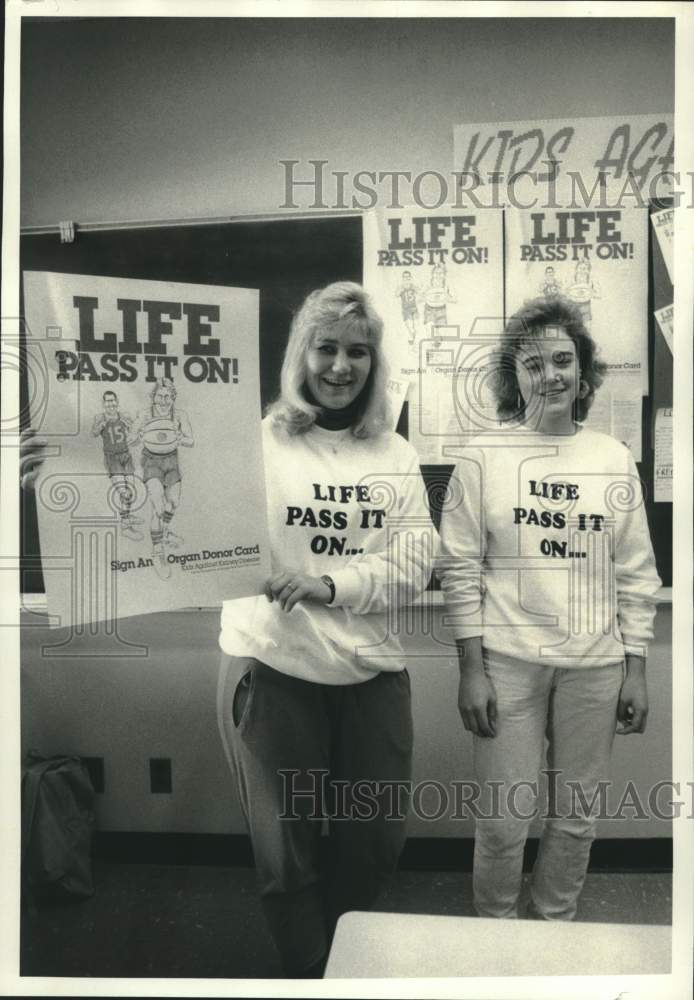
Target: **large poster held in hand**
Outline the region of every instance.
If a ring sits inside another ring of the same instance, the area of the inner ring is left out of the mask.
[[[42,389],[30,398],[32,427],[49,440],[49,453],[36,488],[43,573],[52,625],[74,626],[190,606],[206,606],[224,599],[260,594],[269,570],[258,361],[258,291],[246,289],[27,271],[24,286],[28,365],[40,372]]]

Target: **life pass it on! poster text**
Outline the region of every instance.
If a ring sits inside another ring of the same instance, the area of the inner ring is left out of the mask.
[[[630,208],[506,210],[506,304],[508,315],[513,314],[528,298],[560,296],[574,302],[599,349],[599,356],[608,365],[608,375],[596,395],[587,419],[588,426],[613,436],[628,446],[637,462],[642,458],[641,421],[642,396],[648,392],[647,373],[648,217],[646,208]]]
[[[24,291],[28,369],[36,372],[30,391],[31,426],[49,441],[50,453],[35,488],[42,564],[51,624],[71,626],[190,606],[206,606],[223,600],[261,593],[269,568],[261,436],[258,343],[258,291],[249,289],[25,271]]]
[[[428,210],[417,206],[394,210],[378,209],[364,213],[364,282],[384,322],[384,341],[393,381],[406,388],[408,405],[408,436],[423,464],[446,462],[444,447],[496,427],[496,415],[489,389],[490,352],[497,342],[503,323],[502,211],[498,209],[466,209]],[[392,406],[398,413],[406,394],[391,390]]]

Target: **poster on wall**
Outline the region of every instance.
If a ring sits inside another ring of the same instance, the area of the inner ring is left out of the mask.
[[[28,352],[41,362],[44,391],[31,394],[31,425],[48,439],[51,450],[36,489],[42,562],[49,612],[54,624],[74,626],[190,606],[205,606],[226,599],[260,593],[269,568],[260,422],[258,359],[258,292],[247,289],[26,271],[24,289]]]
[[[462,204],[474,198],[473,204],[512,206],[516,208],[546,206],[573,208],[646,205],[648,201],[673,195],[674,141],[674,121],[672,113],[622,116],[583,117],[463,124],[454,127],[454,167],[458,180],[458,196]]]
[[[498,338],[503,322],[502,215],[500,210],[429,212],[418,207],[394,211],[376,210],[364,214],[364,281],[384,322],[385,348],[393,377],[408,384],[408,436],[424,464],[443,462],[443,448],[455,438],[483,430],[489,415],[490,402],[484,376],[489,351]],[[401,396],[390,396],[395,409],[403,401]]]
[[[637,462],[641,460],[641,396],[647,389],[647,264],[647,214],[645,210],[632,208],[571,212],[561,210],[529,211],[507,210],[506,267],[506,307],[510,316],[527,298],[563,296],[576,304],[608,367],[608,376],[596,396],[587,421],[593,428],[611,434],[629,446]]]
[[[659,309],[655,310],[654,315],[657,321],[659,328],[671,354],[673,353],[673,342],[674,332],[673,328],[674,318],[674,306],[671,304]]]
[[[651,220],[658,242],[671,284],[674,284],[674,265],[673,256],[674,234],[674,208],[668,208],[650,215]]]
[[[655,502],[673,502],[673,408],[659,408],[656,413],[654,443],[654,494],[653,498]]]
[[[653,341],[651,414],[663,409],[671,409],[673,405],[674,379],[674,315],[673,286],[667,270],[662,250],[667,241],[667,237],[663,230],[667,227],[667,221],[653,232],[660,232],[664,242],[658,247],[659,237],[653,237],[651,248],[650,284],[653,313],[656,321]],[[652,445],[655,448],[655,420],[651,421]],[[656,217],[651,215],[652,220]]]

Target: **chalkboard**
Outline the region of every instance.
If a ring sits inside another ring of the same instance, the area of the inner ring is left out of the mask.
[[[362,225],[359,216],[317,218],[104,229],[77,232],[74,243],[61,245],[58,234],[23,234],[20,243],[21,269],[257,288],[260,292],[261,399],[264,406],[278,394],[281,362],[292,316],[310,291],[336,280],[362,281]],[[644,401],[644,459],[639,468],[647,490],[647,510],[661,579],[670,586],[672,569],[671,544],[672,519],[671,504],[652,504],[653,463],[650,397]],[[21,510],[22,593],[43,592],[34,494],[24,495]],[[432,503],[433,518],[438,524],[440,500],[452,466],[423,466],[423,473]],[[654,356],[653,284],[651,280],[649,306],[649,358]],[[20,387],[21,413],[28,413],[26,377]],[[398,424],[399,433],[407,432],[407,405]],[[651,263],[654,239],[651,232]]]

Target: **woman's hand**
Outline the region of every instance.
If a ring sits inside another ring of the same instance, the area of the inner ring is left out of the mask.
[[[477,636],[466,639],[456,639],[458,653],[460,676],[458,698],[458,708],[465,729],[481,737],[494,737],[496,732],[497,697],[493,683],[484,670],[481,638]]]
[[[284,612],[290,612],[299,601],[308,601],[325,605],[331,600],[332,594],[330,587],[320,578],[311,576],[297,572],[284,571],[270,578],[265,585],[265,595],[270,602],[277,601]]]
[[[39,473],[45,460],[48,443],[47,439],[40,437],[30,428],[21,433],[20,440],[20,479],[22,487],[26,490],[33,490]]]
[[[621,726],[615,731],[620,735],[625,735],[633,733],[641,733],[645,731],[648,712],[648,697],[645,670],[645,661],[642,657],[627,656],[626,665],[626,674],[620,692],[617,711],[617,718]]]
[[[496,693],[493,683],[482,669],[461,670],[458,697],[458,706],[465,730],[482,737],[494,737],[496,733]]]

